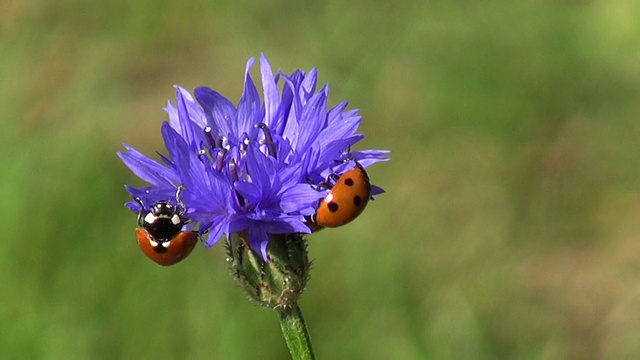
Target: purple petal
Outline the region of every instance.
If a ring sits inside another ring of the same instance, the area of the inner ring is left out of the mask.
[[[118,152],[117,154],[125,164],[128,167],[141,179],[153,185],[167,187],[172,185],[172,180],[176,180],[176,175],[174,171],[147,157],[135,149],[125,144],[122,145],[129,151],[125,152]]]
[[[343,139],[355,135],[360,123],[361,118],[358,117],[354,118],[350,118],[343,120],[333,122],[331,125],[321,131],[317,137],[316,142],[320,144],[325,144],[329,143],[333,141]]]
[[[331,165],[332,161],[333,162],[339,161],[344,158],[343,154],[349,147],[365,137],[362,135],[357,135],[347,138],[337,139],[329,143],[323,144],[319,142],[313,147],[317,146],[321,152],[318,157],[318,163],[323,164],[327,164]]]
[[[261,189],[256,184],[244,181],[238,181],[234,184],[234,188],[240,193],[240,195],[244,198],[250,203],[256,204],[260,203],[262,194]]]
[[[270,65],[264,54],[261,54],[260,61],[261,80],[263,89],[265,116],[264,122],[268,126],[272,125],[276,116],[280,102],[280,97],[278,91]]]
[[[257,121],[260,114],[260,98],[256,88],[250,75],[250,70],[254,62],[254,58],[251,58],[247,63],[245,70],[245,84],[243,93],[238,105],[238,117],[236,125],[235,132],[238,135],[245,132],[249,134],[256,132],[256,130],[253,126]]]
[[[216,244],[227,229],[228,225],[227,219],[223,217],[216,218],[208,229],[208,233],[207,238],[205,242],[205,247],[210,247]]]
[[[385,158],[367,158],[369,159],[364,159],[357,161],[365,168],[367,168],[374,164],[381,162],[386,162],[390,160],[391,159]]]
[[[309,71],[309,73],[305,75],[301,83],[300,90],[300,96],[304,98],[305,100],[309,98],[315,91],[317,83],[317,70],[318,69],[314,68]]]
[[[195,97],[203,109],[207,118],[208,124],[214,131],[212,133],[231,138],[235,138],[236,136],[233,130],[233,125],[237,120],[237,112],[235,106],[227,99],[216,91],[206,87],[197,87],[194,92]]]
[[[176,129],[176,130],[180,128],[179,118],[178,115],[178,111],[169,100],[167,105],[168,106],[164,108],[165,112],[169,115],[169,122],[172,128]]]
[[[304,152],[316,138],[326,123],[326,106],[327,97],[325,92],[321,91],[313,96],[303,108],[298,124],[300,131],[296,143],[295,149],[299,152]]]
[[[265,155],[256,147],[250,147],[248,155],[246,158],[247,162],[247,169],[252,181],[259,189],[261,202],[265,201],[269,201],[270,196],[274,196],[273,187],[279,185],[278,177],[270,157]]]
[[[305,224],[305,220],[303,216],[287,216],[285,215],[266,223],[261,224],[262,228],[268,233],[273,234],[280,234],[303,233],[308,233],[309,231],[308,227]]]
[[[343,101],[337,105],[330,110],[329,111],[327,115],[327,124],[330,125],[333,121],[338,120],[345,117],[343,113],[343,112],[346,108],[348,106],[348,102],[347,101]]]
[[[255,226],[251,226],[249,230],[249,240],[251,248],[255,251],[259,252],[262,258],[266,262],[268,262],[267,249],[269,238],[268,234],[261,229]]]
[[[185,141],[169,124],[165,122],[161,129],[165,141],[165,145],[168,151],[170,156],[175,163],[180,177],[180,183],[189,188],[199,189],[208,186],[204,175],[205,171],[203,163],[198,160],[194,152],[190,151],[189,147]]]
[[[296,95],[291,98],[291,102],[289,110],[283,130],[282,129],[283,138],[291,140],[291,144],[297,144],[298,132],[298,121],[300,113],[303,107],[301,101]],[[295,86],[290,80],[284,77],[285,81],[284,89],[285,93],[290,92],[295,92]],[[285,96],[283,93],[283,98]]]
[[[177,92],[177,105],[179,124],[179,128],[174,128],[174,130],[178,132],[186,142],[192,150],[196,151],[198,147],[199,139],[195,132],[193,121],[197,118],[201,118],[203,114],[198,114],[200,109],[196,108],[197,104],[196,105],[191,96],[187,91],[180,87],[176,86]],[[196,121],[204,122],[203,118]]]
[[[385,192],[385,190],[375,185],[371,185],[371,196],[373,196],[381,194]]]
[[[231,233],[235,233],[243,231],[247,229],[248,229],[252,222],[251,220],[247,218],[244,214],[236,214],[231,216],[229,221],[228,230]]]
[[[388,155],[391,152],[388,150],[358,150],[360,151],[355,151],[350,153],[355,157],[353,158],[359,159],[379,157]],[[389,159],[387,159],[380,159],[385,161]]]
[[[313,204],[317,204],[318,201],[326,196],[326,192],[314,190],[309,184],[298,184],[289,188],[281,194],[281,200],[280,205],[284,213],[292,213],[298,211],[303,208],[308,207]]]

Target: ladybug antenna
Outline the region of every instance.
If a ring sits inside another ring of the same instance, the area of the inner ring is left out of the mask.
[[[345,155],[346,155],[346,160],[355,160],[354,156],[351,153],[351,145],[352,144],[348,145],[347,151]]]
[[[355,158],[351,153],[351,145],[348,145],[346,152],[342,153],[340,153],[340,159],[338,160],[333,160],[337,163],[341,164],[345,163],[349,161],[355,161],[357,162]]]
[[[138,197],[137,197],[133,199],[140,204],[140,209],[138,213],[137,220],[139,225],[142,226],[142,213],[143,213],[145,208],[144,204],[140,198]]]

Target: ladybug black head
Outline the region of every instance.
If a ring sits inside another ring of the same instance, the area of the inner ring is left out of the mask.
[[[171,204],[167,201],[161,201],[154,204],[148,211],[142,206],[138,218],[139,226],[146,230],[152,239],[157,242],[164,242],[171,241],[178,233],[182,231],[183,226],[189,222],[183,215],[179,208]]]
[[[182,186],[179,186],[176,193],[177,206],[175,206],[168,201],[159,201],[152,205],[149,209],[145,208],[144,204],[140,198],[135,199],[140,205],[140,210],[138,214],[138,223],[148,234],[151,240],[161,243],[171,241],[176,235],[182,231],[183,226],[190,221],[183,216],[185,207],[180,197]]]

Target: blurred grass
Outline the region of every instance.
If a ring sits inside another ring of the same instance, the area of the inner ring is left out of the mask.
[[[640,5],[633,1],[581,2],[526,1],[432,2],[406,1],[401,5],[378,1],[256,4],[248,1],[159,3],[153,1],[86,3],[78,1],[0,3],[0,139],[5,150],[1,152],[0,195],[3,201],[3,245],[0,249],[0,358],[41,359],[188,358],[227,359],[288,358],[275,315],[249,304],[226,273],[223,248],[197,249],[187,262],[162,270],[139,254],[134,239],[135,217],[121,206],[127,200],[123,184],[137,181],[114,155],[125,141],[150,154],[162,147],[159,129],[167,99],[175,97],[171,85],[209,85],[235,101],[240,97],[245,60],[264,51],[274,67],[286,70],[319,68],[321,83],[330,82],[334,104],[345,98],[366,117],[361,129],[367,136],[362,148],[391,148],[393,161],[370,168],[374,182],[387,189],[353,225],[313,235],[310,248],[315,265],[310,286],[301,303],[319,358],[416,359],[618,359],[639,357],[640,309],[640,142],[636,141],[640,130]]]

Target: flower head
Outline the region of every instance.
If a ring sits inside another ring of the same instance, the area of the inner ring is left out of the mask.
[[[151,185],[143,188],[126,187],[132,199],[139,199],[145,204],[172,198],[178,186],[183,186],[181,197],[186,209],[185,217],[191,220],[190,226],[197,227],[206,246],[213,246],[224,234],[227,238],[234,233],[248,234],[250,247],[266,260],[270,235],[280,234],[311,233],[307,221],[316,211],[319,201],[327,195],[327,190],[317,186],[331,175],[343,173],[352,165],[348,160],[354,159],[364,167],[387,159],[382,157],[389,151],[378,150],[350,151],[351,147],[365,136],[356,133],[361,120],[358,110],[347,110],[347,101],[328,109],[329,89],[327,85],[317,90],[317,71],[313,69],[307,73],[298,70],[288,75],[281,72],[274,76],[268,61],[261,55],[260,68],[262,88],[262,101],[250,73],[255,59],[248,60],[245,72],[243,93],[237,106],[215,91],[206,87],[197,87],[192,95],[178,85],[175,105],[170,102],[165,109],[169,116],[168,122],[163,122],[161,130],[168,156],[161,155],[162,163],[151,159],[125,144],[127,151],[118,154],[124,163],[139,177]],[[134,212],[141,210],[138,200],[126,204]],[[374,186],[372,191],[374,195],[383,191]]]

